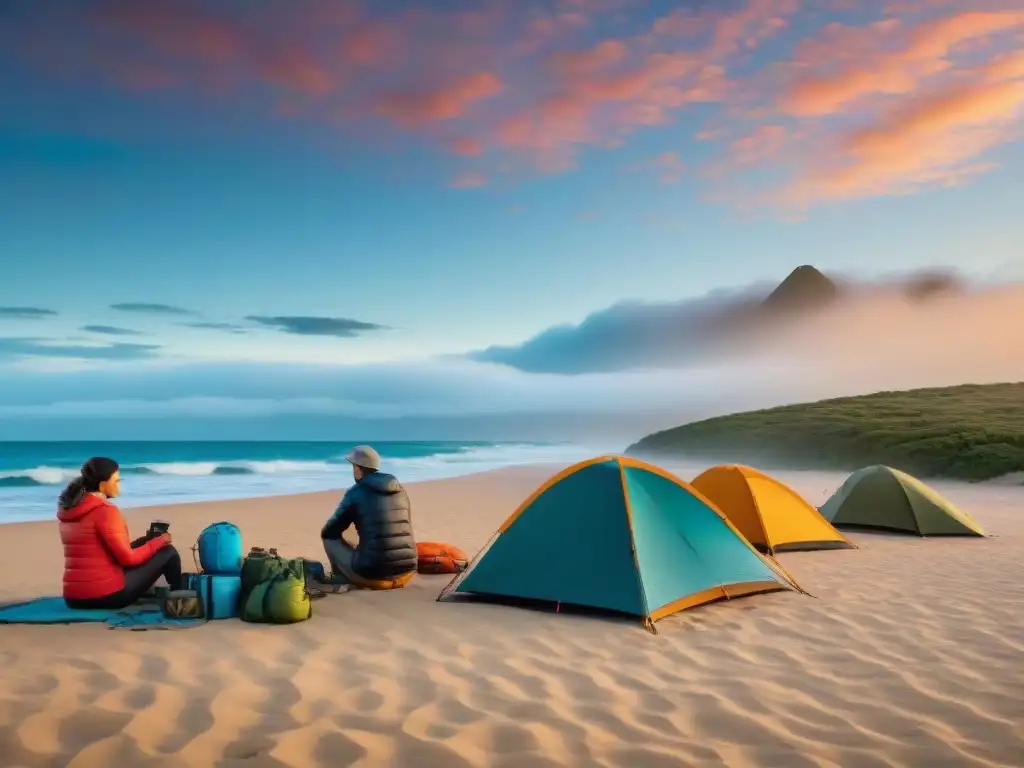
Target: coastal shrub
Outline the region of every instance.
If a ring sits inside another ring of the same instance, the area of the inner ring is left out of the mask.
[[[852,470],[870,464],[886,464],[922,477],[939,476],[977,481],[1024,470],[1024,382],[888,392],[779,407],[712,418],[646,436],[626,452],[651,455],[686,456],[769,465]]]

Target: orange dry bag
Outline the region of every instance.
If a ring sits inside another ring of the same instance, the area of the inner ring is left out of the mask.
[[[434,542],[419,542],[417,546],[418,566],[417,570],[421,574],[457,574],[465,570],[468,566],[468,557],[462,550],[449,544]]]

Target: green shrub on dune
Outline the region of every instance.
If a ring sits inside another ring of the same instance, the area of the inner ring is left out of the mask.
[[[887,392],[787,406],[715,417],[649,435],[627,449],[627,453],[652,457],[701,457],[725,461],[805,468],[852,470],[869,464],[885,464],[922,477],[943,477],[979,481],[1024,470],[1024,382]]]

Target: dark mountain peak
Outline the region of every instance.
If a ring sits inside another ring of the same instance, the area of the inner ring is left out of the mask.
[[[803,265],[793,270],[762,303],[762,307],[781,310],[817,308],[830,304],[838,297],[839,289],[833,281],[813,266]]]

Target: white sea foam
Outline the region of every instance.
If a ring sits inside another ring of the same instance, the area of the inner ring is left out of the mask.
[[[340,454],[327,460],[251,460],[151,462],[122,465],[123,482],[120,503],[124,508],[169,503],[251,497],[343,488],[351,482],[350,468]],[[393,472],[404,482],[446,478],[515,465],[546,463],[566,465],[603,452],[599,449],[563,444],[510,443],[506,444],[474,445],[412,457],[391,457],[384,453],[382,470]],[[0,522],[52,518],[57,491],[78,473],[77,468],[46,466],[0,472]]]

